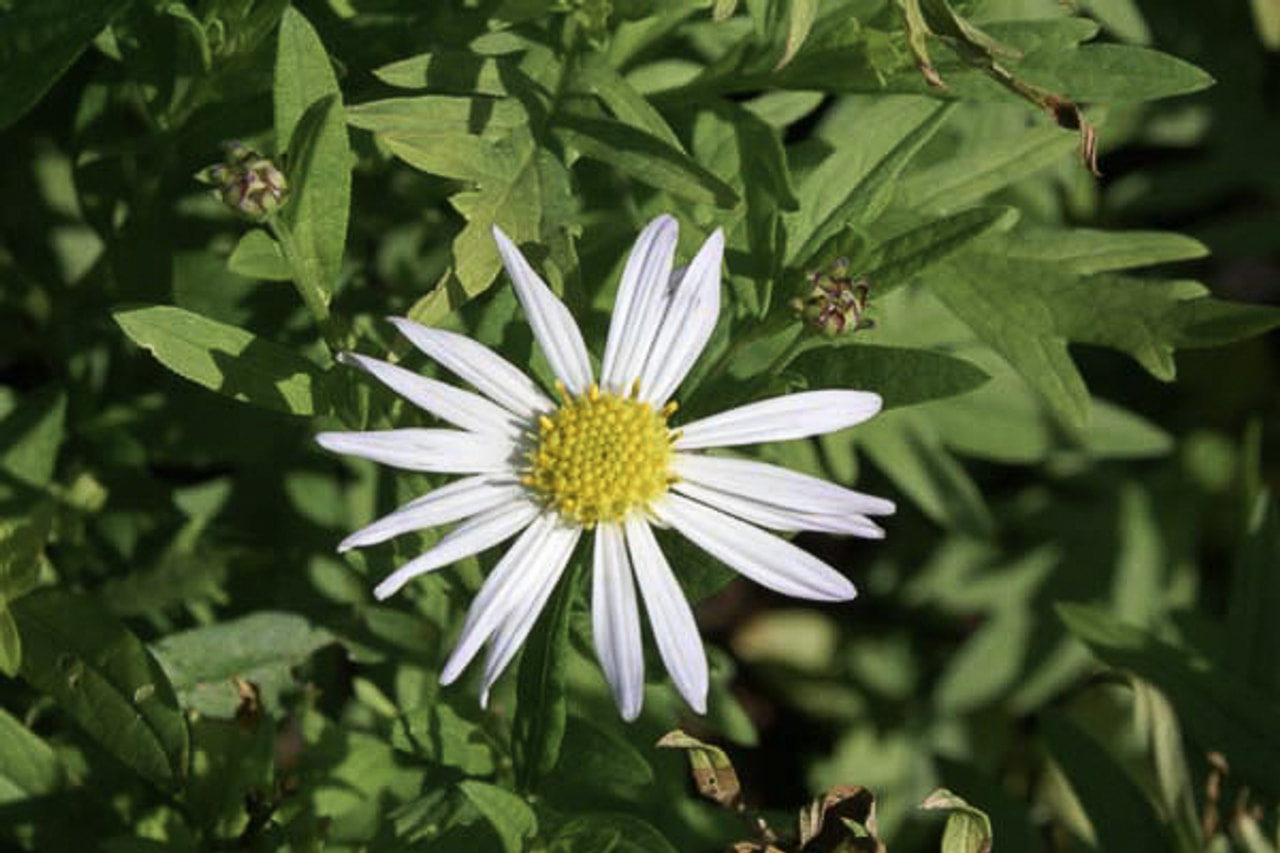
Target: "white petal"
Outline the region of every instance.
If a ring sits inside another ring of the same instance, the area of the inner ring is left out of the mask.
[[[638,375],[644,359],[650,349],[669,296],[669,286],[678,236],[678,224],[674,218],[665,215],[655,218],[641,233],[629,255],[617,292],[602,367],[601,388],[616,393],[626,393]]]
[[[516,445],[508,439],[474,433],[440,429],[405,428],[381,431],[357,432],[327,432],[316,435],[317,444],[333,452],[356,456],[406,470],[442,473],[488,473],[509,472],[513,470],[512,458],[516,452]]]
[[[489,692],[515,655],[536,623],[538,617],[559,580],[581,533],[581,528],[562,526],[553,530],[547,548],[542,552],[536,578],[538,588],[517,601],[509,614],[498,626],[490,643],[486,658],[480,696],[481,707],[487,707]]]
[[[648,522],[633,513],[625,522],[625,534],[635,573],[660,655],[679,692],[697,713],[705,714],[708,683],[708,670],[705,654],[692,611],[650,529]]]
[[[537,590],[540,573],[546,562],[545,556],[552,552],[551,535],[558,525],[558,516],[553,512],[544,512],[531,523],[496,565],[471,604],[457,644],[442,672],[440,680],[443,685],[453,682],[516,605]]]
[[[627,721],[635,720],[643,704],[644,668],[642,641],[632,573],[621,529],[617,524],[602,524],[597,526],[594,545],[592,592],[592,623],[594,644],[602,667],[621,715]]]
[[[519,250],[498,227],[494,225],[493,233],[505,268],[512,281],[538,343],[557,377],[573,395],[585,394],[593,382],[589,357],[579,329],[570,312],[530,266]]]
[[[556,407],[524,373],[488,348],[466,336],[440,329],[426,327],[404,318],[392,317],[388,320],[419,350],[473,386],[492,400],[523,418],[532,419],[536,414],[551,411]]]
[[[857,594],[853,584],[821,560],[792,544],[733,517],[673,493],[669,493],[649,506],[651,511],[660,519],[686,536],[698,546],[757,583],[784,594],[800,598],[835,601],[852,599]]]
[[[508,476],[480,475],[456,481],[431,491],[348,536],[338,547],[339,552],[383,542],[403,533],[454,522],[519,498],[526,490]]]
[[[396,365],[360,354],[345,352],[340,354],[338,361],[364,369],[393,391],[434,416],[467,430],[500,434],[513,439],[520,436],[523,424],[512,413],[478,395],[412,372]]]
[[[672,457],[671,469],[679,478],[721,491],[805,513],[828,514],[888,515],[896,510],[892,501],[854,491],[824,480],[772,464],[751,460],[675,452]]]
[[[715,326],[719,312],[720,294],[720,275],[724,249],[724,233],[718,228],[704,243],[684,274],[674,296],[667,308],[651,350],[647,355],[641,375],[640,398],[661,406],[679,385],[701,353]]]
[[[748,444],[795,439],[833,432],[867,420],[880,410],[881,398],[875,393],[844,390],[818,390],[787,395],[741,406],[680,427],[680,435],[674,446],[680,450]]]
[[[880,539],[884,537],[884,530],[862,514],[823,514],[802,512],[705,487],[689,481],[679,481],[672,488],[689,497],[754,524],[775,530],[790,531],[808,530]]]
[[[509,538],[528,525],[541,511],[536,504],[526,499],[518,499],[499,505],[469,519],[448,533],[432,548],[413,560],[397,569],[375,588],[375,597],[381,600],[393,594],[413,577],[448,565],[466,557],[487,549]]]

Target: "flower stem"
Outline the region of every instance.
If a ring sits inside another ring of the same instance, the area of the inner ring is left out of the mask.
[[[266,222],[279,243],[292,272],[292,282],[332,354],[343,349],[341,339],[331,317],[328,306],[328,294],[316,265],[302,257],[299,247],[290,229],[276,215],[267,216]]]

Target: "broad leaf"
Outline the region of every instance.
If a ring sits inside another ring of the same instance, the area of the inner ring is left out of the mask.
[[[526,848],[526,840],[537,833],[537,818],[534,812],[524,800],[507,790],[484,782],[469,780],[460,783],[459,788],[489,822],[498,836],[505,853],[522,853]]]
[[[1227,668],[1236,672],[1247,682],[1273,700],[1280,700],[1280,661],[1273,652],[1280,647],[1280,581],[1276,569],[1280,562],[1280,518],[1272,494],[1263,491],[1252,506],[1248,529],[1236,555],[1227,620],[1227,647],[1223,662]]]
[[[210,716],[228,718],[234,715],[242,697],[235,681],[254,684],[268,707],[279,708],[280,694],[295,683],[290,670],[303,662],[316,650],[335,640],[328,631],[313,626],[303,617],[285,612],[259,612],[233,620],[169,635],[152,646],[183,706]]]
[[[120,623],[88,599],[61,591],[47,590],[26,596],[11,605],[24,641],[21,675],[33,686],[53,698],[72,719],[112,755],[152,783],[170,792],[182,786],[187,773],[189,738],[187,725],[166,675],[139,640]]]
[[[405,714],[392,729],[391,742],[396,748],[408,752],[433,763],[454,767],[470,776],[483,776],[493,772],[495,765],[493,748],[480,727],[458,715],[448,705],[433,703],[415,709]]]
[[[234,273],[250,278],[284,281],[292,278],[292,272],[278,243],[262,229],[252,229],[244,234],[236,245],[227,261],[228,268]]]
[[[855,343],[839,346],[817,343],[790,363],[790,368],[802,374],[813,388],[856,388],[875,392],[881,396],[885,410],[967,393],[982,386],[989,378],[985,372],[968,361],[938,352]]]
[[[311,415],[326,411],[329,405],[324,389],[324,375],[312,362],[293,351],[245,331],[172,306],[152,306],[115,311],[114,319],[133,341],[150,352],[166,367],[184,377],[205,387],[238,400],[296,415]]]

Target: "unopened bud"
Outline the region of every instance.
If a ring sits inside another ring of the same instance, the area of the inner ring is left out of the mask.
[[[807,290],[804,295],[793,299],[790,305],[810,328],[826,337],[833,338],[850,331],[869,328],[875,324],[865,317],[868,294],[867,281],[855,279],[850,270],[850,261],[846,258],[838,258],[828,270],[811,272],[807,277]]]
[[[208,167],[196,174],[196,180],[213,186],[214,196],[225,205],[251,218],[262,218],[283,204],[288,191],[286,178],[273,162],[239,142],[228,144],[225,162]]]

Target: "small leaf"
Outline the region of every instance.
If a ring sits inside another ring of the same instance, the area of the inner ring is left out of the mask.
[[[787,28],[784,52],[774,69],[778,70],[788,65],[799,50],[807,37],[818,12],[818,0],[792,0],[788,3]]]
[[[22,655],[21,639],[15,619],[9,610],[7,601],[0,595],[0,672],[9,677],[15,677],[19,674]]]
[[[534,836],[537,831],[537,817],[526,802],[518,796],[498,786],[468,779],[458,785],[461,790],[493,827],[499,838],[505,853],[521,853],[526,849],[525,840]]]
[[[0,471],[30,486],[45,487],[52,481],[55,469],[57,453],[64,437],[67,396],[60,387],[47,386],[22,397],[19,403],[0,420]]]
[[[0,708],[0,805],[54,793],[63,784],[64,770],[55,752],[47,743],[4,710]]]
[[[655,745],[660,748],[677,748],[686,750],[695,784],[701,795],[725,806],[733,806],[740,797],[741,787],[737,774],[727,754],[721,748],[703,742],[688,735],[679,728],[663,736]]]
[[[982,811],[975,808],[947,789],[937,789],[919,807],[929,810],[946,810],[950,812],[944,829],[940,853],[988,853],[992,850],[993,836],[990,818]]]
[[[239,400],[297,415],[311,415],[328,410],[328,402],[323,395],[324,375],[311,361],[279,345],[238,328],[217,322],[177,307],[163,305],[119,310],[112,315],[122,329],[135,343],[151,352],[162,364],[182,376],[205,387]]]
[[[279,281],[289,280],[292,276],[292,272],[278,243],[262,229],[252,229],[244,234],[233,250],[227,261],[228,268],[236,274],[250,278]]]
[[[304,617],[290,613],[265,611],[251,614],[237,619],[168,635],[153,645],[153,651],[163,666],[183,706],[211,716],[228,718],[234,715],[241,701],[237,680],[253,684],[259,689],[267,705],[278,708],[280,693],[294,682],[290,670],[306,660],[313,652],[335,640],[327,630],[314,627]]]
[[[559,758],[567,720],[566,692],[569,647],[569,621],[578,563],[574,561],[562,577],[525,644],[519,666],[516,710],[512,725],[512,758],[515,765],[517,784],[524,791],[535,791],[545,775],[554,768]]]
[[[182,786],[187,772],[189,737],[186,723],[165,673],[133,634],[89,599],[56,590],[42,590],[11,604],[25,645],[21,673],[31,685],[55,699],[65,712],[105,749],[137,773],[169,792]]]

